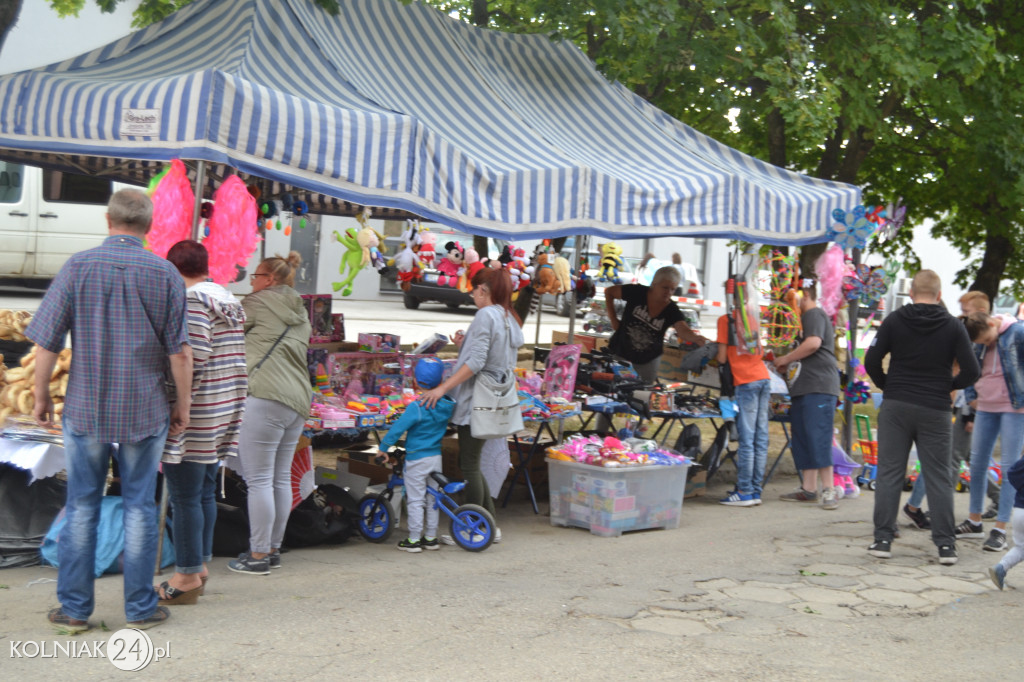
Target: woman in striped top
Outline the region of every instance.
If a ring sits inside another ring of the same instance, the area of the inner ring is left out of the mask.
[[[204,245],[187,239],[176,244],[169,250],[167,258],[181,273],[187,288],[189,342],[194,356],[192,399],[189,425],[182,435],[168,437],[162,457],[163,469],[172,507],[172,528],[175,551],[176,574],[158,587],[162,604],[194,604],[202,592],[208,573],[206,562],[211,561],[213,536],[217,510],[215,496],[216,476],[221,458],[237,456],[239,431],[248,387],[243,326],[245,315],[240,302],[223,287],[208,280],[208,255]]]

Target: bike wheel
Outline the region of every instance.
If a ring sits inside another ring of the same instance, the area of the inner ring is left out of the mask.
[[[375,543],[385,542],[390,536],[395,526],[395,516],[387,499],[383,494],[368,494],[359,501],[358,507],[359,513],[358,528],[361,535],[368,541]]]
[[[467,551],[478,552],[486,549],[493,543],[496,525],[492,515],[485,509],[477,505],[466,504],[457,508],[450,523],[450,532],[453,539],[460,547]]]

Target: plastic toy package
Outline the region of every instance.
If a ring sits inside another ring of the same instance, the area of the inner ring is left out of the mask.
[[[689,465],[693,460],[670,449],[660,447],[654,440],[632,438],[623,440],[617,438],[593,436],[574,436],[567,439],[563,443],[549,448],[547,452],[551,459],[574,462],[602,467],[626,467],[650,465],[672,466]]]

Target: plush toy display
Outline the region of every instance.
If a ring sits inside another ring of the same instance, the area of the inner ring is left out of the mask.
[[[416,222],[407,219],[407,229],[401,233],[401,240],[404,246],[403,250],[399,253],[394,262],[398,270],[398,280],[402,289],[407,290],[410,283],[419,279],[420,275],[419,262],[417,256],[417,250],[422,243],[421,230]]]
[[[464,269],[464,273],[460,280],[460,290],[466,293],[470,292],[472,288],[472,279],[476,273],[485,267],[481,261],[479,255],[476,250],[471,247],[465,250]]]
[[[463,266],[465,258],[465,250],[459,242],[451,241],[445,244],[446,255],[438,264],[437,269],[441,273],[438,278],[438,284],[441,286],[448,286],[455,287],[459,285],[459,280],[464,271]]]
[[[617,284],[621,283],[618,270],[623,265],[622,252],[622,248],[613,242],[608,242],[600,246],[602,257],[600,263],[600,281],[611,281]]]
[[[242,181],[236,176],[229,176],[213,194],[214,204],[204,203],[204,207],[209,205],[207,235],[204,243],[209,254],[209,275],[214,282],[224,285],[235,280],[239,267],[245,267],[260,240],[258,230],[254,224],[258,211],[256,203]]]
[[[561,284],[554,271],[553,265],[549,263],[549,256],[546,252],[542,252],[536,255],[536,280],[534,284],[535,291],[540,294],[557,294],[562,292]]]
[[[566,293],[572,290],[572,280],[570,272],[570,264],[568,260],[561,256],[555,256],[552,266],[555,276],[558,281],[561,293]]]
[[[423,268],[434,269],[436,262],[436,249],[437,235],[424,228],[420,233],[421,244],[418,253],[419,260]]]

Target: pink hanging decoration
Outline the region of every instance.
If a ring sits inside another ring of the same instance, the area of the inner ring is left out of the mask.
[[[820,287],[818,303],[821,308],[830,318],[835,316],[843,299],[842,285],[844,273],[844,252],[841,246],[832,245],[820,256],[815,265],[815,270],[817,274]]]
[[[146,237],[147,246],[155,254],[163,258],[175,243],[191,238],[192,219],[195,197],[184,165],[178,158],[171,161],[169,170],[150,193],[153,206],[153,214],[151,228]]]
[[[256,226],[258,210],[255,200],[238,176],[229,176],[215,192],[213,214],[209,221],[210,236],[204,240],[209,256],[210,277],[215,283],[226,284],[235,280],[238,266],[245,267],[260,240]]]

